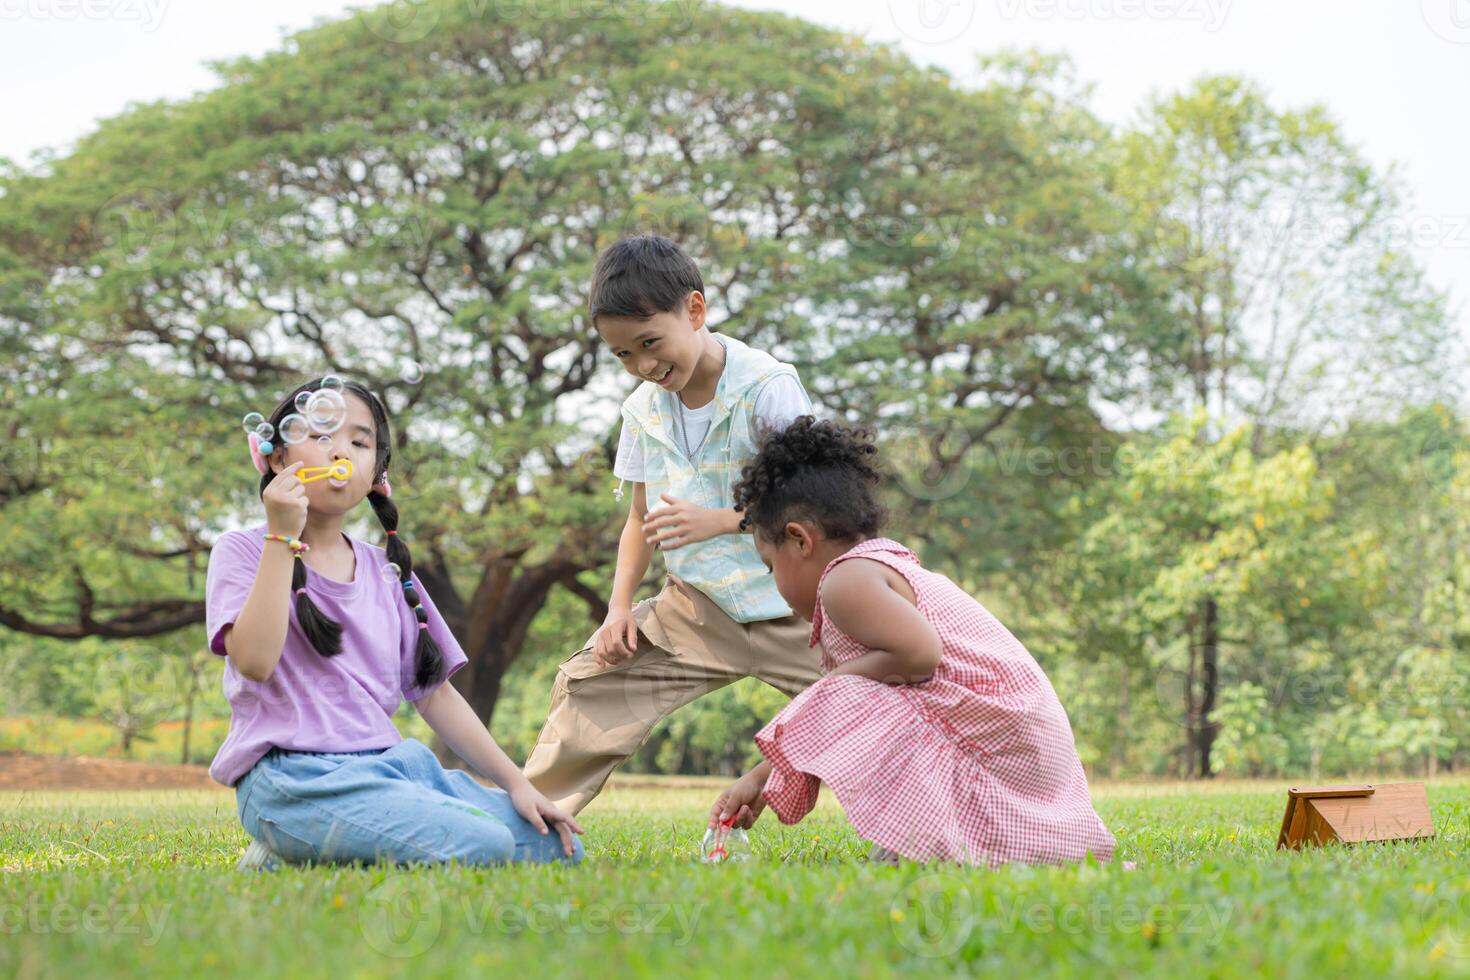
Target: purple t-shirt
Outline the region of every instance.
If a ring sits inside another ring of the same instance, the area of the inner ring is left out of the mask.
[[[417,623],[400,582],[392,576],[384,550],[348,537],[356,557],[356,575],[351,583],[337,582],[306,567],[306,591],[320,611],[343,626],[341,654],[326,658],[310,646],[299,628],[294,603],[290,604],[290,623],[279,663],[267,681],[256,682],[244,677],[227,657],[223,632],[237,620],[253,585],[265,542],[265,526],[222,534],[211,550],[206,583],[206,623],[211,651],[226,658],[222,687],[232,709],[230,731],[210,767],[212,778],[231,787],[272,747],[319,752],[342,752],[391,747],[403,739],[391,719],[403,699],[417,700],[435,688],[417,689],[413,684]],[[414,575],[415,588],[428,613],[429,632],[443,652],[446,679],[467,662],[467,658]]]

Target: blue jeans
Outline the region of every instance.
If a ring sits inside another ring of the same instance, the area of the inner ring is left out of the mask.
[[[344,753],[319,753],[271,749],[237,784],[237,810],[245,830],[288,863],[459,862],[467,865],[560,861],[579,862],[583,856],[582,843],[576,839],[573,856],[567,859],[554,826],[544,836],[514,810],[508,792],[483,785],[462,770],[446,771],[429,748],[415,739],[406,739],[393,747]]]

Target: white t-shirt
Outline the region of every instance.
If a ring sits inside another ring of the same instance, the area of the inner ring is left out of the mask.
[[[782,429],[800,415],[812,414],[812,404],[796,377],[782,374],[771,379],[758,393],[753,409],[757,432],[768,428]],[[681,418],[672,425],[676,438],[687,439],[684,450],[691,457],[700,449],[710,429],[715,403],[714,399],[698,409],[688,409],[677,395],[672,395]],[[636,439],[631,438],[625,422],[620,435],[613,471],[616,478],[632,482],[645,483],[645,463]]]

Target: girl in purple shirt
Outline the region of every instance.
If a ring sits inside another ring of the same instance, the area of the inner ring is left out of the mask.
[[[211,650],[226,658],[223,687],[232,707],[230,732],[210,768],[213,778],[236,789],[239,818],[254,840],[240,867],[273,867],[279,862],[434,862],[581,861],[580,825],[531,786],[448,679],[467,659],[413,571],[411,552],[397,532],[398,516],[387,477],[392,441],[386,410],[377,396],[358,384],[322,378],[295,389],[268,418],[278,438],[273,442],[249,435],[267,521],[259,527],[223,534],[211,551],[206,588],[207,628]],[[402,698],[407,698],[451,749],[498,788],[487,787],[462,771],[445,771],[425,744],[401,737],[391,719]],[[345,535],[344,518],[366,498],[386,533],[386,551]],[[299,408],[325,385],[337,392],[303,415]]]

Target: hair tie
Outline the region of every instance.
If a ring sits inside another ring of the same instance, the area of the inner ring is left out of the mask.
[[[260,449],[260,439],[257,433],[251,432],[247,434],[250,453],[254,466],[261,475],[266,475],[271,471],[268,462]]]
[[[413,583],[411,579],[407,580],[403,580],[401,583],[402,587],[406,590],[414,587]]]
[[[398,533],[396,529],[391,530],[387,530],[386,533],[387,535],[392,536],[396,535]]]
[[[371,486],[371,491],[376,492],[386,497],[391,497],[392,489],[388,478],[385,473],[383,478]],[[395,532],[389,532],[390,534]]]
[[[428,628],[427,622],[419,622],[417,627],[421,630],[424,630]]]
[[[306,589],[304,586],[294,591],[296,596],[300,596],[306,594]]]

